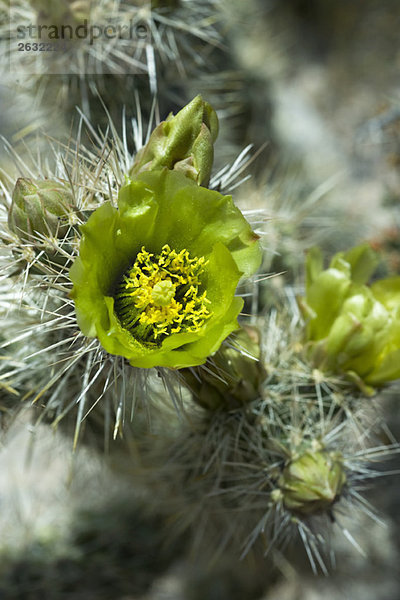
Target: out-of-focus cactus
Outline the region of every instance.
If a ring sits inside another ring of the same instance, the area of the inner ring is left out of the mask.
[[[162,8],[160,9],[169,8],[177,8],[180,4],[180,0],[151,0],[151,8],[153,9],[157,9]]]
[[[362,245],[345,252],[338,253],[333,258],[328,269],[323,269],[321,252],[316,248],[312,249],[307,256],[307,270],[306,297],[299,300],[300,307],[306,320],[306,349],[315,366],[324,370],[337,373],[344,373],[358,381],[365,391],[373,394],[373,390],[367,386],[379,386],[400,377],[400,277],[394,277],[377,281],[370,286],[366,285],[378,262],[378,257],[368,245]]]
[[[213,145],[218,134],[218,118],[212,107],[199,96],[198,96],[174,116],[170,114],[165,121],[161,122],[152,133],[148,142],[138,153],[129,175],[133,177],[142,171],[153,170],[164,167],[180,171],[199,185],[207,186],[210,177],[214,154]]]
[[[66,2],[61,2],[58,0],[31,0],[32,7],[37,11],[38,24],[42,24],[46,22],[51,23],[53,26],[59,24],[76,24],[90,17],[91,0],[70,0]]]
[[[380,253],[383,259],[383,268],[384,274],[393,275],[400,273],[400,227],[395,225],[384,230],[370,240],[370,244],[376,251]]]

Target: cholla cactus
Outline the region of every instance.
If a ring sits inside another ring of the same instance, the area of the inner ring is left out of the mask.
[[[12,356],[1,365],[8,395],[16,391],[35,402],[41,419],[50,417],[56,425],[75,407],[75,447],[84,422],[90,418],[115,436],[124,434],[128,443],[121,446],[133,463],[129,442],[135,438],[141,464],[131,464],[147,491],[149,499],[163,497],[163,510],[178,532],[192,530],[194,545],[221,550],[232,540],[238,556],[260,551],[267,553],[283,548],[293,534],[301,539],[314,569],[326,570],[323,553],[327,546],[318,524],[338,520],[352,502],[364,506],[357,487],[374,474],[368,463],[397,449],[374,446],[374,431],[362,402],[367,387],[355,386],[350,367],[315,360],[321,347],[348,300],[360,295],[369,302],[371,291],[364,284],[370,273],[370,251],[363,246],[337,257],[326,276],[314,252],[308,266],[308,281],[303,311],[311,320],[306,326],[310,351],[304,345],[304,329],[298,314],[277,316],[277,307],[255,322],[259,329],[237,327],[243,300],[235,295],[242,278],[252,278],[261,260],[259,237],[225,191],[237,174],[245,152],[232,167],[209,177],[217,128],[214,111],[199,97],[180,113],[158,126],[135,158],[128,152],[128,144],[115,135],[112,147],[92,129],[93,136],[102,143],[100,149],[75,151],[64,159],[56,153],[56,171],[34,172],[21,164],[17,186],[4,184],[6,200],[2,210],[2,248],[6,285],[13,283],[12,294],[3,296],[6,315],[5,344]],[[374,302],[380,302],[395,324],[398,310],[398,279],[373,283]],[[342,284],[334,312],[323,302],[339,279]],[[147,438],[146,411],[154,420],[153,437]],[[350,360],[358,361],[366,348],[358,344]],[[393,349],[386,339],[382,347],[389,357]],[[146,407],[133,413],[137,399]],[[372,355],[380,370],[380,355]],[[117,461],[123,470],[127,461]],[[24,341],[30,340],[28,354]]]
[[[123,378],[122,390],[148,375],[129,368],[124,359],[141,368],[160,367],[178,368],[202,364],[237,327],[237,317],[244,303],[234,294],[241,275],[250,276],[261,262],[258,238],[229,197],[203,187],[182,173],[155,165],[156,169],[136,175],[123,186],[123,178],[134,161],[122,146],[117,145],[106,163],[96,164],[92,171],[81,154],[72,155],[72,164],[56,155],[60,170],[48,178],[19,179],[11,198],[7,189],[9,221],[2,234],[6,263],[10,277],[18,265],[19,278],[15,282],[15,299],[19,296],[22,306],[30,307],[27,331],[13,337],[7,344],[25,340],[37,328],[38,349],[31,351],[32,361],[25,368],[9,369],[9,378],[21,392],[29,385],[35,402],[45,401],[47,415],[54,414],[57,423],[72,405],[78,403],[77,434],[81,422],[103,396],[108,397],[116,412],[115,436],[122,424],[126,391],[118,398],[116,380]],[[183,119],[180,128],[185,157],[198,156],[198,134],[192,135],[193,120]],[[198,165],[212,162],[212,144],[201,150],[206,162],[193,162]],[[192,104],[202,119],[205,103],[199,98]],[[72,401],[60,394],[70,378]],[[175,149],[180,134],[176,133],[168,143]],[[18,359],[27,355],[23,347],[16,350]],[[54,364],[49,373],[44,356]],[[10,324],[16,312],[11,310],[8,316]],[[118,209],[112,205],[118,195]],[[39,369],[36,357],[43,362]],[[40,334],[48,337],[46,344]],[[146,148],[151,148],[152,136]],[[79,225],[83,235],[80,241]]]
[[[20,95],[25,95],[40,107],[47,106],[47,117],[56,110],[58,122],[69,112],[68,128],[77,105],[82,106],[87,116],[106,126],[107,122],[104,111],[104,102],[114,112],[114,99],[118,97],[118,113],[112,115],[119,119],[123,105],[134,117],[134,105],[131,98],[148,97],[149,112],[155,96],[162,98],[161,111],[171,107],[165,75],[159,80],[160,72],[171,68],[175,81],[178,72],[183,75],[185,65],[191,77],[198,71],[202,47],[221,45],[218,24],[220,19],[218,3],[214,0],[188,1],[171,4],[162,2],[154,4],[149,0],[103,0],[94,3],[88,0],[70,2],[33,0],[16,0],[11,3],[10,12],[0,24],[3,34],[0,49],[5,64],[10,63],[14,72],[22,69],[23,83],[20,87]],[[16,51],[18,42],[24,48],[24,52]],[[204,69],[207,61],[201,61]]]
[[[164,511],[173,515],[171,536],[190,530],[194,553],[220,553],[228,546],[243,557],[250,553],[266,553],[273,559],[275,550],[284,551],[288,543],[298,540],[303,544],[313,569],[327,573],[330,549],[325,533],[333,524],[357,547],[341,518],[354,506],[371,516],[370,508],[360,493],[366,482],[375,476],[373,463],[398,451],[397,445],[385,446],[375,441],[379,418],[371,406],[369,410],[360,401],[360,391],[340,377],[325,376],[302,359],[300,342],[302,333],[300,323],[272,313],[266,328],[267,334],[261,344],[265,373],[257,394],[240,405],[227,400],[232,395],[228,382],[218,385],[219,400],[225,391],[226,402],[212,403],[215,393],[210,386],[204,388],[203,410],[190,410],[190,420],[174,426],[148,452],[146,466],[150,467],[151,495],[164,498]],[[240,355],[240,344],[236,352],[244,364],[249,353]],[[214,367],[221,381],[225,372]],[[149,473],[146,469],[145,476],[148,483]]]

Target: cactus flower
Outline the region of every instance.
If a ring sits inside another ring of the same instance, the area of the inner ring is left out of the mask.
[[[96,209],[83,227],[79,256],[69,272],[74,285],[71,296],[74,300],[79,327],[87,337],[97,337],[105,350],[111,354],[123,356],[134,366],[147,368],[156,366],[178,368],[203,364],[229,334],[237,328],[237,318],[244,301],[234,294],[241,275],[249,276],[258,268],[261,256],[257,238],[239,210],[234,206],[231,197],[200,187],[181,173],[164,169],[142,173],[121,188],[118,199],[118,209],[107,203]]]
[[[316,367],[337,373],[344,372],[360,383],[366,393],[374,392],[367,386],[378,386],[400,377],[400,277],[394,277],[377,281],[370,286],[366,285],[378,262],[377,254],[368,245],[361,245],[345,253],[339,253],[334,256],[328,269],[323,270],[321,252],[315,248],[310,251],[307,258],[307,271],[306,296],[298,302],[307,321],[306,330],[307,348]]]

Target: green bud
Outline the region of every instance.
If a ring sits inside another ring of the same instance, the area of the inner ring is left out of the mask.
[[[258,330],[251,327],[243,327],[234,336],[232,343],[235,347],[228,345],[224,345],[215,353],[206,369],[195,368],[190,370],[186,369],[181,371],[186,383],[192,392],[194,400],[206,409],[215,410],[220,408],[231,409],[239,407],[260,397],[260,387],[267,374],[260,360],[260,343]]]
[[[9,228],[24,242],[33,243],[33,234],[40,234],[47,237],[63,238],[67,231],[75,214],[72,194],[69,186],[57,181],[47,180],[34,180],[23,178],[18,178],[12,196],[12,201],[8,217]]]
[[[216,113],[208,103],[203,100],[201,96],[197,96],[178,113],[174,116],[170,114],[165,121],[161,122],[153,131],[148,142],[138,153],[129,174],[132,178],[139,173],[145,171],[152,171],[165,167],[171,170],[179,171],[199,185],[207,186],[210,178],[213,160],[213,144],[218,134],[218,119]]]
[[[360,245],[344,253],[338,253],[333,257],[328,269],[323,270],[321,252],[317,249],[312,249],[307,258],[306,297],[299,300],[299,305],[306,322],[306,348],[315,368],[335,373],[343,373],[369,395],[374,391],[369,386],[377,386],[400,377],[400,277],[394,277],[376,282],[370,287],[366,285],[378,262],[377,254],[367,245]]]
[[[314,451],[310,450],[290,462],[285,467],[278,481],[278,488],[282,494],[276,494],[282,501],[287,510],[307,516],[329,510],[338,499],[346,482],[342,456],[338,453],[323,451]]]

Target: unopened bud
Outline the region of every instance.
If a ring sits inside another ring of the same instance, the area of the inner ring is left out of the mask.
[[[323,451],[307,451],[298,458],[291,461],[284,469],[278,481],[278,488],[281,492],[282,502],[287,510],[307,516],[329,510],[338,499],[346,482],[346,475],[344,471],[342,456],[338,453]]]
[[[155,128],[146,145],[139,151],[129,174],[132,177],[143,171],[151,171],[165,167],[172,170],[177,170],[196,182],[198,185],[207,186],[210,178],[213,160],[213,144],[218,134],[218,118],[212,107],[198,95],[186,106],[174,116],[171,114]]]
[[[212,360],[206,369],[200,367],[181,370],[196,402],[205,408],[215,410],[222,407],[228,409],[236,408],[255,400],[260,396],[260,387],[266,376],[266,372],[260,360],[260,352],[259,333],[257,329],[249,327],[244,327],[235,334],[232,346],[225,344],[213,355]]]
[[[8,226],[23,242],[34,243],[35,233],[47,237],[63,238],[71,224],[70,219],[75,212],[73,202],[73,196],[69,187],[58,181],[46,180],[35,180],[20,178],[16,183],[13,193],[8,219]]]

